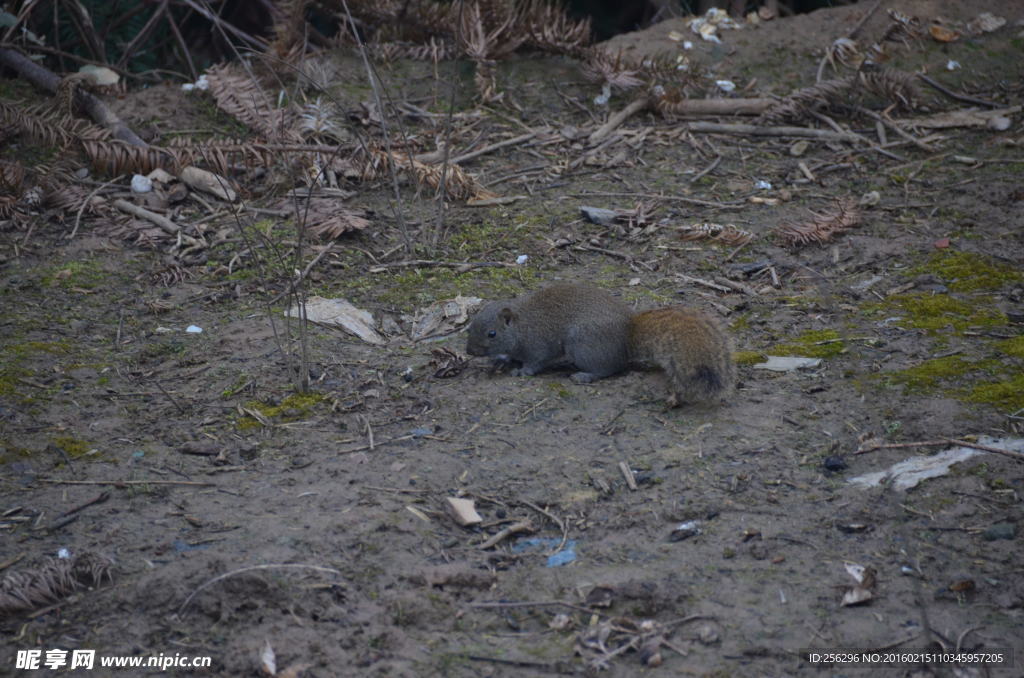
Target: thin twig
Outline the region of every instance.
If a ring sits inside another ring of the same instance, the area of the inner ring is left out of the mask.
[[[538,132],[532,132],[486,146],[477,150],[450,159],[450,164],[461,164],[467,161],[505,147],[516,145],[530,140],[538,135]]]
[[[722,156],[720,155],[715,158],[713,162],[693,177],[689,179],[689,183],[695,183],[718,167],[722,160]]]
[[[194,590],[186,599],[178,609],[174,616],[179,617],[196,595],[205,589],[214,584],[225,579],[244,573],[254,571],[276,569],[302,569],[333,574],[341,577],[344,575],[338,570],[321,566],[302,564],[266,564],[246,567],[224,573],[207,581]]]
[[[96,485],[111,485],[115,486],[132,485],[177,485],[207,487],[217,487],[216,483],[197,481],[153,480],[112,480],[108,481],[102,480],[98,481],[88,480],[64,480],[58,479],[40,478],[38,481],[53,484]]]
[[[94,190],[85,198],[77,211],[74,226],[72,231],[67,237],[69,240],[75,237],[79,228],[82,215],[85,209],[93,198],[104,188],[122,179],[125,175],[122,174],[108,181],[103,183]]]
[[[986,100],[955,92],[947,88],[937,81],[926,75],[919,73],[918,77],[924,82],[952,99],[968,103],[981,105],[992,108],[998,108],[1000,104]]]
[[[966,441],[951,438],[944,441],[950,444],[971,448],[998,454],[1020,461],[1024,462],[1024,453],[1014,451]]]

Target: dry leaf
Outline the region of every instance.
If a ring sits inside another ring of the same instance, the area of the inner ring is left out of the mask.
[[[943,26],[936,24],[932,24],[929,28],[929,32],[933,39],[937,41],[946,43],[956,41],[961,36],[958,32]]]
[[[260,659],[261,665],[261,670],[263,674],[271,677],[276,676],[277,671],[276,666],[276,655],[268,640],[265,640],[265,643],[261,651]]]
[[[305,317],[310,321],[325,325],[340,327],[351,334],[370,344],[381,345],[386,343],[385,338],[377,332],[372,314],[367,311],[358,308],[343,299],[329,299],[313,296],[306,301],[305,308]],[[285,313],[290,317],[301,317],[299,308],[291,307]]]

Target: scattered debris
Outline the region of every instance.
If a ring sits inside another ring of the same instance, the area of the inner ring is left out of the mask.
[[[437,302],[420,311],[412,322],[412,327],[409,332],[410,338],[414,341],[420,341],[431,338],[445,336],[461,329],[462,325],[466,324],[471,314],[483,305],[482,299],[477,297],[464,297],[460,295],[454,298]]]
[[[969,448],[960,447],[943,451],[933,456],[913,457],[897,463],[885,470],[862,475],[848,480],[849,484],[865,488],[874,487],[890,483],[897,490],[905,491],[917,486],[922,481],[947,474],[952,465],[965,461],[981,453],[981,451]]]
[[[700,521],[695,520],[691,520],[677,524],[669,535],[669,542],[675,542],[682,541],[691,537],[696,536],[701,534]]]
[[[447,497],[445,501],[445,507],[448,513],[457,524],[464,527],[468,526],[479,525],[483,520],[481,516],[476,512],[474,500],[470,499],[453,497]]]
[[[791,357],[777,356],[767,356],[767,361],[763,363],[759,363],[752,366],[756,369],[762,369],[779,372],[787,372],[802,369],[818,367],[823,360],[819,358]]]
[[[719,29],[737,29],[742,27],[730,17],[728,12],[719,8],[711,7],[704,15],[691,19],[688,24],[690,30],[706,41],[720,44],[722,42],[718,35]]]
[[[845,588],[841,602],[844,607],[858,605],[868,602],[874,598],[873,590],[876,584],[876,573],[874,568],[868,567],[853,563],[845,563],[845,570],[858,584]]]
[[[366,311],[359,309],[343,299],[330,299],[313,296],[308,299],[304,307],[304,314],[306,319],[319,324],[339,327],[352,334],[369,344],[382,345],[386,343],[386,339],[377,332],[372,314]],[[290,317],[302,318],[302,311],[297,307],[291,307],[285,313]]]

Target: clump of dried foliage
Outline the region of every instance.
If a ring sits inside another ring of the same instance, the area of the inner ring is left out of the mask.
[[[84,552],[70,559],[47,558],[40,566],[30,570],[13,571],[0,579],[0,613],[7,614],[35,609],[56,603],[76,591],[101,585],[104,581],[111,582],[113,562],[107,558],[92,552]]]
[[[855,202],[849,199],[837,200],[833,209],[823,213],[812,213],[810,219],[806,221],[780,224],[772,233],[780,239],[784,245],[792,247],[815,243],[825,243],[837,234],[859,225],[861,218],[861,213]]]
[[[701,223],[685,225],[679,228],[680,238],[685,241],[707,240],[733,246],[738,246],[748,243],[755,237],[753,233],[731,224]]]

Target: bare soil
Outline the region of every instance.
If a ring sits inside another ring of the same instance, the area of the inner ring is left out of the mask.
[[[61,549],[111,558],[111,582],[80,591],[37,614],[12,613],[0,619],[0,674],[10,675],[16,649],[87,648],[104,655],[210,655],[213,669],[169,675],[260,676],[260,653],[269,641],[279,666],[305,676],[520,676],[588,673],[594,631],[607,622],[612,647],[651,628],[663,631],[662,666],[646,668],[633,650],[608,659],[606,676],[910,675],[915,666],[817,666],[806,661],[801,648],[1015,649],[1017,665],[961,674],[936,665],[912,675],[1024,676],[1024,463],[983,452],[908,491],[851,487],[848,479],[942,447],[899,447],[853,455],[865,439],[894,443],[980,436],[1020,439],[1024,301],[1024,129],[1018,112],[1008,130],[948,128],[929,152],[911,145],[892,148],[903,160],[815,141],[801,158],[789,154],[795,139],[678,134],[676,122],[645,114],[625,123],[631,138],[566,174],[515,172],[573,162],[583,146],[511,147],[466,165],[502,195],[529,194],[528,200],[489,209],[452,204],[443,251],[415,256],[447,261],[529,262],[518,268],[373,267],[402,241],[390,207],[390,182],[357,186],[351,205],[374,210],[369,230],[341,238],[310,278],[311,290],[396,319],[457,293],[499,298],[563,279],[594,281],[641,308],[684,302],[722,315],[741,352],[740,389],[723,406],[665,409],[659,375],[633,372],[581,387],[558,371],[524,379],[494,372],[480,359],[450,378],[435,377],[432,349],[464,350],[463,335],[414,344],[399,336],[380,348],[319,326],[308,331],[314,397],[295,397],[276,286],[247,267],[243,243],[227,243],[180,279],[159,251],[131,244],[88,219],[69,241],[70,226],[40,216],[32,230],[1,233],[3,379],[0,383],[0,562],[28,571]],[[780,95],[813,82],[823,48],[857,23],[868,2],[725,33],[722,47],[696,41],[695,51],[716,77],[733,79],[745,96]],[[892,2],[908,13],[963,21],[986,9],[1010,20],[1000,31],[943,45],[928,39],[897,51],[896,64],[924,68],[951,88],[1019,106],[1024,66],[1020,2]],[[566,60],[527,56],[501,66],[509,105],[486,115],[479,131],[513,136],[543,123],[592,130],[602,122],[594,90]],[[130,125],[162,134],[209,125],[211,107],[168,86],[128,94],[117,106]],[[768,235],[775,226],[874,190],[881,195],[856,227],[826,244],[786,249]],[[629,209],[653,193],[725,204],[723,209],[665,199],[644,233],[582,222],[579,205]],[[744,248],[680,241],[677,225],[730,222],[760,236]],[[384,70],[397,98],[430,84],[431,66],[400,61]],[[684,25],[674,20],[613,41],[632,50],[680,49],[666,35]],[[875,570],[871,601],[843,607],[850,562]],[[475,498],[484,526],[460,529],[443,511],[446,496]],[[766,355],[822,355],[813,369],[778,373],[753,368]],[[435,211],[407,185],[406,216],[417,241],[433,223]],[[489,535],[524,519],[536,530],[481,550]],[[679,275],[710,280],[730,274],[754,293],[715,290]],[[781,279],[776,289],[765,269],[749,279],[729,266],[769,260]],[[350,104],[367,99],[365,79],[353,68],[353,85],[336,93]],[[573,562],[548,568],[547,557],[564,539],[575,542]],[[967,107],[928,90],[931,112]],[[110,495],[62,525],[61,514],[103,493]],[[511,547],[526,536],[548,540],[539,552]],[[701,533],[675,541],[674,529],[695,520]],[[864,30],[874,36],[885,26],[881,11]],[[719,166],[692,185],[690,179],[720,156]],[[936,312],[921,310],[935,297],[951,302]],[[631,468],[637,487],[628,488],[619,464]]]

